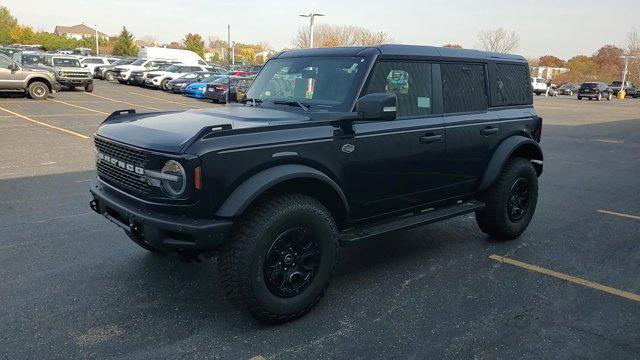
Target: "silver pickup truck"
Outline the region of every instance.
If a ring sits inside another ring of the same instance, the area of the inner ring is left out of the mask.
[[[45,68],[28,66],[19,64],[12,59],[0,53],[0,91],[19,92],[26,92],[31,99],[44,100],[51,94],[60,90],[60,85],[56,80],[56,75],[54,71]]]

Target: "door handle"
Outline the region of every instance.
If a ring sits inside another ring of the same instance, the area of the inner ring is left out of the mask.
[[[500,128],[494,127],[485,127],[485,128],[481,130],[481,134],[487,136],[498,133],[499,129]]]
[[[444,135],[429,133],[426,134],[426,135],[419,138],[419,140],[420,142],[428,144],[436,142],[442,140],[443,136]]]

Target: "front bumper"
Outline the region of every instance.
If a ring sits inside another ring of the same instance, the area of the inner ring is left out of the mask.
[[[93,198],[90,204],[91,209],[104,216],[124,230],[130,237],[140,239],[157,247],[176,251],[201,250],[215,250],[224,240],[233,224],[231,220],[211,219],[198,219],[152,211],[144,208],[144,204],[136,203],[121,198],[113,193],[113,190],[96,179],[91,182],[90,192]]]
[[[66,86],[85,86],[93,82],[93,78],[56,78],[57,82],[61,85]]]

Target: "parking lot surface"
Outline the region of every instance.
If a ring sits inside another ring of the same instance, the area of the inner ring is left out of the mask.
[[[325,298],[306,316],[289,324],[268,326],[258,322],[224,298],[217,285],[215,259],[192,265],[173,257],[154,256],[135,246],[120,229],[89,210],[88,183],[95,175],[91,135],[99,123],[113,110],[134,108],[138,111],[161,111],[220,106],[157,91],[97,81],[94,93],[63,92],[42,103],[3,94],[0,100],[0,292],[0,358],[254,358],[604,358],[636,358],[640,352],[640,250],[640,100],[582,101],[567,97],[535,99],[536,108],[545,120],[542,145],[545,152],[545,170],[541,180],[537,211],[529,228],[517,241],[493,242],[478,230],[472,215],[380,238],[341,250],[339,265]]]

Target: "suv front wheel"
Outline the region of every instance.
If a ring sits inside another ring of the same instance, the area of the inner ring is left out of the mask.
[[[516,238],[526,229],[534,214],[537,202],[538,189],[537,174],[531,162],[523,158],[512,158],[507,162],[499,176],[491,187],[479,197],[487,204],[484,209],[476,212],[476,221],[483,232],[498,240],[508,240]]]
[[[218,258],[219,273],[225,294],[247,308],[255,317],[268,322],[286,322],[301,316],[312,308],[324,294],[336,262],[338,250],[338,233],[336,225],[330,213],[325,206],[313,198],[296,194],[287,194],[263,201],[247,213],[236,226]]]
[[[48,87],[47,86],[47,85],[42,82],[36,81],[35,81],[30,84],[29,85],[27,91],[29,95],[32,99],[39,100],[44,100],[48,98],[50,92]]]

